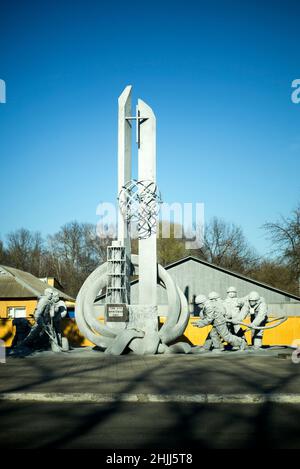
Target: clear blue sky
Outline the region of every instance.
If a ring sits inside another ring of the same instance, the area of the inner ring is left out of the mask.
[[[72,220],[97,222],[96,207],[100,201],[113,201],[116,193],[117,113],[117,97],[127,84],[134,85],[134,98],[141,97],[152,106],[157,116],[158,146],[158,181],[165,202],[204,202],[207,219],[215,215],[241,225],[251,244],[263,254],[270,248],[260,227],[265,221],[276,219],[280,213],[287,214],[295,207],[300,198],[300,106],[291,102],[291,81],[300,77],[300,9],[298,1],[159,1],[143,2],[75,0],[71,1],[2,1],[0,12],[0,77],[7,83],[7,104],[0,104],[0,236],[20,227],[41,231],[43,235],[57,231],[62,224]]]

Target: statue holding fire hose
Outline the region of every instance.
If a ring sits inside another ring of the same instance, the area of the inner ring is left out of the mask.
[[[67,315],[67,309],[63,300],[61,300],[57,291],[51,288],[46,288],[43,295],[39,299],[37,306],[34,313],[35,324],[31,327],[30,331],[23,341],[17,344],[13,352],[14,354],[23,353],[25,351],[29,351],[41,349],[51,347],[53,352],[69,350],[67,338],[62,337],[61,326],[61,320]]]
[[[247,344],[244,335],[246,331],[241,328],[242,325],[251,330],[251,342],[254,349],[260,349],[262,346],[262,342],[264,330],[276,327],[285,321],[287,317],[281,317],[276,319],[276,323],[269,325],[272,321],[268,321],[268,308],[264,299],[255,291],[250,292],[245,298],[237,298],[237,291],[235,287],[229,287],[227,291],[227,297],[223,302],[217,292],[211,292],[207,298],[203,295],[198,295],[195,300],[200,310],[200,320],[192,322],[195,327],[204,327],[208,325],[212,326],[203,346],[203,351],[215,349],[224,350],[224,342],[227,342],[234,350],[238,349],[243,350],[247,348]],[[244,322],[247,317],[251,318],[249,324]]]

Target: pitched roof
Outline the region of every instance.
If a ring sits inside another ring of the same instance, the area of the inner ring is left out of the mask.
[[[254,279],[238,273],[222,267],[192,256],[187,256],[172,263],[165,266],[165,269],[169,269],[176,266],[188,261],[194,261],[209,267],[228,274],[240,279],[245,280],[254,284],[258,286],[266,288],[275,292],[292,298],[300,301],[300,297],[291,293],[277,288]],[[139,280],[136,280],[131,283],[134,283]]]
[[[47,284],[33,275],[27,272],[21,270],[6,266],[0,265],[0,298],[34,298],[38,297],[44,293],[45,288],[47,288]],[[60,297],[66,300],[72,301],[74,299],[60,290],[52,288],[59,293]]]
[[[300,301],[300,296],[295,295],[291,293],[277,288],[254,279],[238,273],[227,269],[215,264],[213,264],[193,256],[186,256],[163,267],[167,270],[189,261],[193,261],[219,271],[233,276],[242,280],[248,281],[257,286],[265,288],[290,298]],[[101,294],[97,296],[95,301],[101,300],[105,297],[105,293],[101,293]],[[136,278],[130,282],[130,285],[134,285],[138,283],[140,279]]]

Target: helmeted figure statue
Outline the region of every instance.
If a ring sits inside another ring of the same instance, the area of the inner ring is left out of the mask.
[[[223,350],[224,348],[220,337],[215,327],[212,327],[211,331],[208,334],[205,340],[203,347],[203,351],[208,351],[212,349],[218,349]],[[195,299],[195,303],[199,309],[199,315],[201,320],[206,318],[210,311],[212,307],[211,307],[209,299],[204,295],[199,294]]]
[[[202,320],[205,316],[205,306],[208,300],[206,296],[201,294],[198,294],[195,299],[195,303],[199,308],[199,315]]]
[[[245,303],[246,299],[244,298],[238,298],[236,287],[230,286],[227,290],[227,296],[223,302],[224,307],[226,312],[226,317],[228,321],[227,325],[231,333],[238,335],[242,335],[243,333],[241,327],[237,323],[242,320],[241,311]]]
[[[26,346],[30,347],[35,345],[33,344],[39,339],[43,332],[46,324],[49,322],[50,312],[54,290],[51,288],[46,288],[43,295],[39,299],[37,306],[34,313],[35,325],[31,329],[30,333],[22,343],[21,345]]]
[[[261,348],[262,344],[263,335],[264,329],[253,329],[256,327],[264,327],[268,319],[268,309],[264,298],[259,295],[256,291],[251,291],[242,309],[241,314],[242,321],[249,315],[251,320],[252,334],[252,345],[256,348]]]
[[[216,340],[216,332],[220,337],[221,339],[234,347],[238,347],[241,351],[247,348],[247,344],[245,340],[230,333],[227,326],[226,321],[226,312],[219,294],[215,292],[211,292],[209,295],[209,301],[202,304],[204,308],[204,318],[193,322],[194,327],[204,327],[208,325],[213,325],[212,331],[214,340]]]
[[[61,320],[65,318],[67,314],[67,307],[64,301],[60,299],[59,294],[56,290],[53,295],[53,305],[51,305],[52,324],[54,336],[56,340],[51,342],[52,350],[55,349],[54,352],[57,349],[63,348],[63,351],[69,349],[67,339],[68,338],[62,337],[61,326]]]
[[[61,319],[66,316],[67,310],[65,303],[61,300],[60,300],[58,292],[51,288],[46,288],[43,295],[39,299],[34,315],[35,323],[27,337],[17,346],[17,352],[25,348],[29,349],[42,348],[49,346],[49,342],[53,351],[68,350],[68,343],[66,338],[62,338],[61,329]],[[47,341],[43,340],[47,338]]]

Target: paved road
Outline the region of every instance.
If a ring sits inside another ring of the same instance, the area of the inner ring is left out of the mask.
[[[61,402],[0,401],[0,446],[35,448],[42,447],[77,448],[191,448],[249,448],[253,447],[276,448],[300,448],[300,405],[270,403],[243,405],[180,403],[171,400],[165,403],[141,402],[133,403],[120,401],[101,403]],[[92,351],[58,354],[45,353],[33,357],[8,359],[6,364],[0,364],[0,393],[55,393],[93,393],[99,395],[115,394],[138,395],[152,394],[157,395],[184,395],[188,397],[203,393],[223,395],[242,394],[261,394],[267,396],[273,394],[300,394],[300,365],[294,364],[285,350],[258,353],[232,353],[206,357],[190,355],[164,356],[142,356],[129,355],[113,357]]]
[[[69,404],[14,403],[2,403],[0,405],[1,431],[0,447],[17,448],[101,448],[120,449],[124,448],[135,449],[147,448],[152,449],[172,449],[176,451],[191,449],[196,452],[203,448],[300,448],[300,406],[288,405],[219,405],[163,404],[133,404],[123,403],[110,405],[86,404],[77,405]]]
[[[24,358],[9,358],[6,364],[0,364],[0,392],[59,392],[66,393],[70,392],[101,393],[166,393],[182,394],[215,393],[266,393],[271,392],[300,393],[300,365],[292,363],[290,356],[285,359],[281,359],[271,351],[263,351],[259,354],[230,352],[226,355],[209,355],[208,357],[192,355],[167,355],[147,356],[127,355],[115,357],[91,351],[66,354],[55,354],[48,352],[32,357]]]

